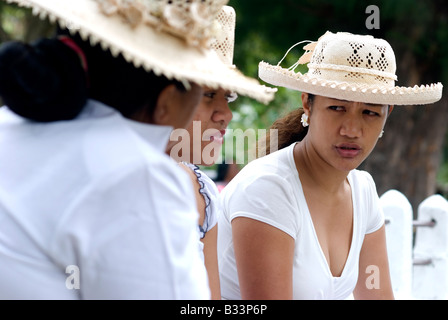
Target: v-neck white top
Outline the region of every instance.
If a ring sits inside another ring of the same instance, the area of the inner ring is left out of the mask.
[[[324,254],[319,243],[305,198],[293,156],[294,143],[288,147],[251,162],[228,184],[221,194],[222,212],[219,218],[218,248],[222,298],[232,300],[241,299],[232,238],[231,221],[238,217],[245,217],[266,223],[286,233],[295,240],[293,271],[293,299],[345,299],[350,297],[357,283],[358,275],[359,255],[363,244],[364,236],[377,230],[384,224],[384,218],[373,179],[368,172],[353,169],[347,177],[352,190],[353,212],[353,234],[349,253],[342,274],[338,277],[333,277]]]

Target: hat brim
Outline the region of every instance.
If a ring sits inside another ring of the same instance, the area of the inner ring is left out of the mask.
[[[441,99],[443,87],[442,83],[409,87],[385,87],[362,85],[358,85],[346,82],[330,81],[322,79],[305,74],[297,73],[291,70],[276,66],[271,65],[265,62],[260,62],[259,67],[259,78],[270,84],[312,94],[336,99],[373,104],[402,105],[421,105],[434,103]]]
[[[97,3],[91,0],[62,1],[58,0],[7,0],[7,2],[16,3],[21,6],[32,8],[33,14],[38,15],[42,19],[48,18],[51,22],[57,22],[61,27],[65,27],[74,33],[79,33],[84,40],[89,40],[92,45],[100,43],[103,49],[109,49],[113,55],[122,54],[127,61],[132,63],[137,67],[142,67],[159,75],[163,75],[170,79],[193,82],[199,85],[214,88],[220,88],[236,92],[241,95],[250,97],[266,104],[274,98],[273,90],[262,85],[255,79],[245,76],[239,71],[224,64],[212,49],[203,49],[188,45],[185,40],[160,31],[143,24],[133,27],[123,22],[119,16],[107,16],[102,13]]]

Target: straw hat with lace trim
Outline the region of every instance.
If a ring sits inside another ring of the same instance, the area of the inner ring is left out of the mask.
[[[257,80],[245,76],[235,68],[230,68],[220,60],[217,54],[210,46],[220,27],[215,19],[228,0],[64,0],[6,0],[8,2],[31,8],[34,14],[43,19],[47,18],[74,33],[79,33],[84,40],[88,40],[93,44],[99,43],[103,49],[109,49],[113,55],[122,54],[127,61],[160,75],[183,82],[188,87],[189,82],[213,88],[222,88],[267,103],[273,99],[274,91],[260,84]]]
[[[261,79],[270,84],[284,87],[308,93],[344,100],[375,104],[402,105],[420,105],[433,103],[441,99],[443,87],[441,83],[409,87],[403,87],[395,86],[396,76],[396,62],[393,50],[387,41],[373,37],[340,32],[336,33],[327,32],[316,42],[311,42],[304,47],[305,53],[290,69],[283,69],[280,65],[284,58],[275,66],[264,62],[259,63],[259,75]],[[300,64],[307,64],[308,72],[304,74],[293,71]],[[285,56],[290,52],[290,48]]]
[[[235,36],[236,18],[236,14],[234,8],[230,6],[223,6],[216,19],[218,23],[219,27],[219,32],[216,33],[214,39],[211,44],[211,46],[216,52],[222,61],[231,68],[236,68],[233,64],[234,46]]]

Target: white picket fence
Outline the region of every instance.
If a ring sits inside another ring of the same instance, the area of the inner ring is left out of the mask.
[[[396,299],[443,300],[448,300],[448,201],[440,195],[433,195],[424,200],[418,207],[417,219],[413,221],[413,210],[407,198],[397,190],[391,190],[380,196],[380,201],[383,208],[386,220],[386,229],[387,245],[392,283]]]

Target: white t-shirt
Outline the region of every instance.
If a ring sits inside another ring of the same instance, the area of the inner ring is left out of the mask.
[[[373,179],[367,172],[354,170],[349,173],[348,180],[351,186],[354,212],[354,224],[352,241],[347,261],[340,278],[332,275],[318,240],[306,202],[293,157],[293,145],[251,162],[228,184],[221,194],[223,214],[219,215],[218,252],[222,298],[234,300],[241,299],[232,238],[231,221],[237,217],[246,217],[266,223],[281,230],[291,236],[295,242],[293,273],[293,299],[344,299],[350,296],[357,282],[359,257],[365,234],[371,233],[379,229],[385,222]]]
[[[143,124],[123,118],[118,112],[98,102],[89,100],[84,110],[76,120],[47,123],[31,122],[14,114],[5,106],[0,111],[0,299],[208,299],[210,295],[205,268],[197,249],[197,212],[191,182],[186,174],[164,151],[172,128]]]

